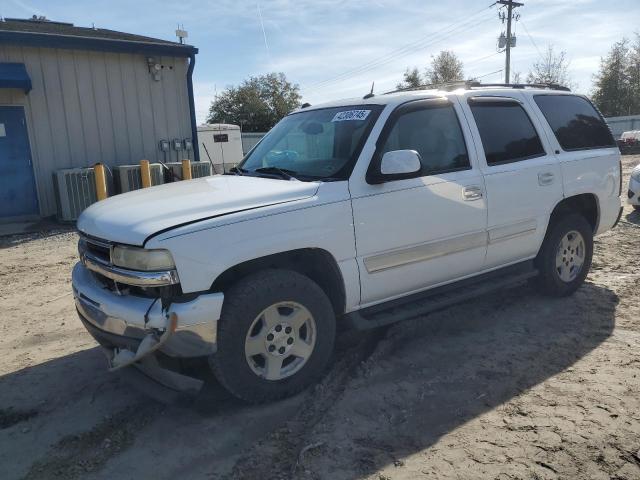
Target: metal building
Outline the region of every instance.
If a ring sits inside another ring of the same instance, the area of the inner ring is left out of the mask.
[[[56,214],[56,200],[52,175],[58,169],[90,166],[99,162],[111,166],[138,163],[141,159],[175,161],[185,156],[174,149],[164,152],[159,149],[161,139],[171,144],[187,139],[197,146],[197,135],[192,80],[197,49],[189,45],[98,28],[84,28],[40,18],[26,20],[0,18],[0,221],[16,220]],[[197,147],[190,157],[198,160]]]
[[[614,138],[619,139],[623,132],[627,131],[636,130],[640,130],[640,115],[633,115],[629,116],[609,117],[605,119],[609,126],[614,136]]]

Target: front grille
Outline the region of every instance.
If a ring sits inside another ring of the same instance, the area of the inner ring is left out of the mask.
[[[110,254],[110,250],[111,248],[110,244],[104,241],[95,239],[82,235],[81,234],[80,241],[80,250],[89,253],[93,256],[108,263],[111,261]]]
[[[87,251],[96,257],[102,260],[109,262],[110,260],[110,248],[102,245],[99,245],[89,241],[87,244]]]

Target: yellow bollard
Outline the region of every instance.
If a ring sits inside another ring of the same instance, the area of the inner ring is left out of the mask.
[[[182,179],[184,180],[188,180],[192,179],[191,164],[190,160],[188,159],[183,159],[182,162]]]
[[[98,201],[106,199],[108,197],[106,180],[105,169],[104,165],[100,163],[96,163],[93,168],[94,168],[94,172],[96,191],[97,199]]]
[[[141,160],[140,162],[141,174],[142,188],[146,188],[151,186],[151,178],[149,162],[148,160]]]

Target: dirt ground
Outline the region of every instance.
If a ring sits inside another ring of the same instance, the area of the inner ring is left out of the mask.
[[[148,478],[215,479],[539,479],[640,479],[640,250],[640,215],[626,205],[620,226],[597,238],[593,268],[586,284],[571,298],[547,299],[524,286],[472,301],[425,318],[366,333],[341,333],[335,363],[322,384],[292,399],[264,406],[244,406],[232,399],[211,379],[196,400],[161,402],[153,387],[126,374],[108,374],[103,354],[77,320],[70,291],[70,270],[76,259],[76,234],[69,230],[0,238],[0,479]],[[624,192],[631,168],[640,162],[640,155],[624,157]]]

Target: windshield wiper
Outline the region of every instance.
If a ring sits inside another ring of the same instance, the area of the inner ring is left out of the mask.
[[[230,168],[228,173],[224,173],[226,174],[241,175],[248,172],[249,171],[240,167],[235,166],[235,167]]]
[[[274,174],[278,175],[282,178],[287,180],[294,179],[298,180],[294,176],[297,172],[292,170],[284,169],[278,167],[270,166],[268,167],[261,167],[254,170],[257,173]]]

